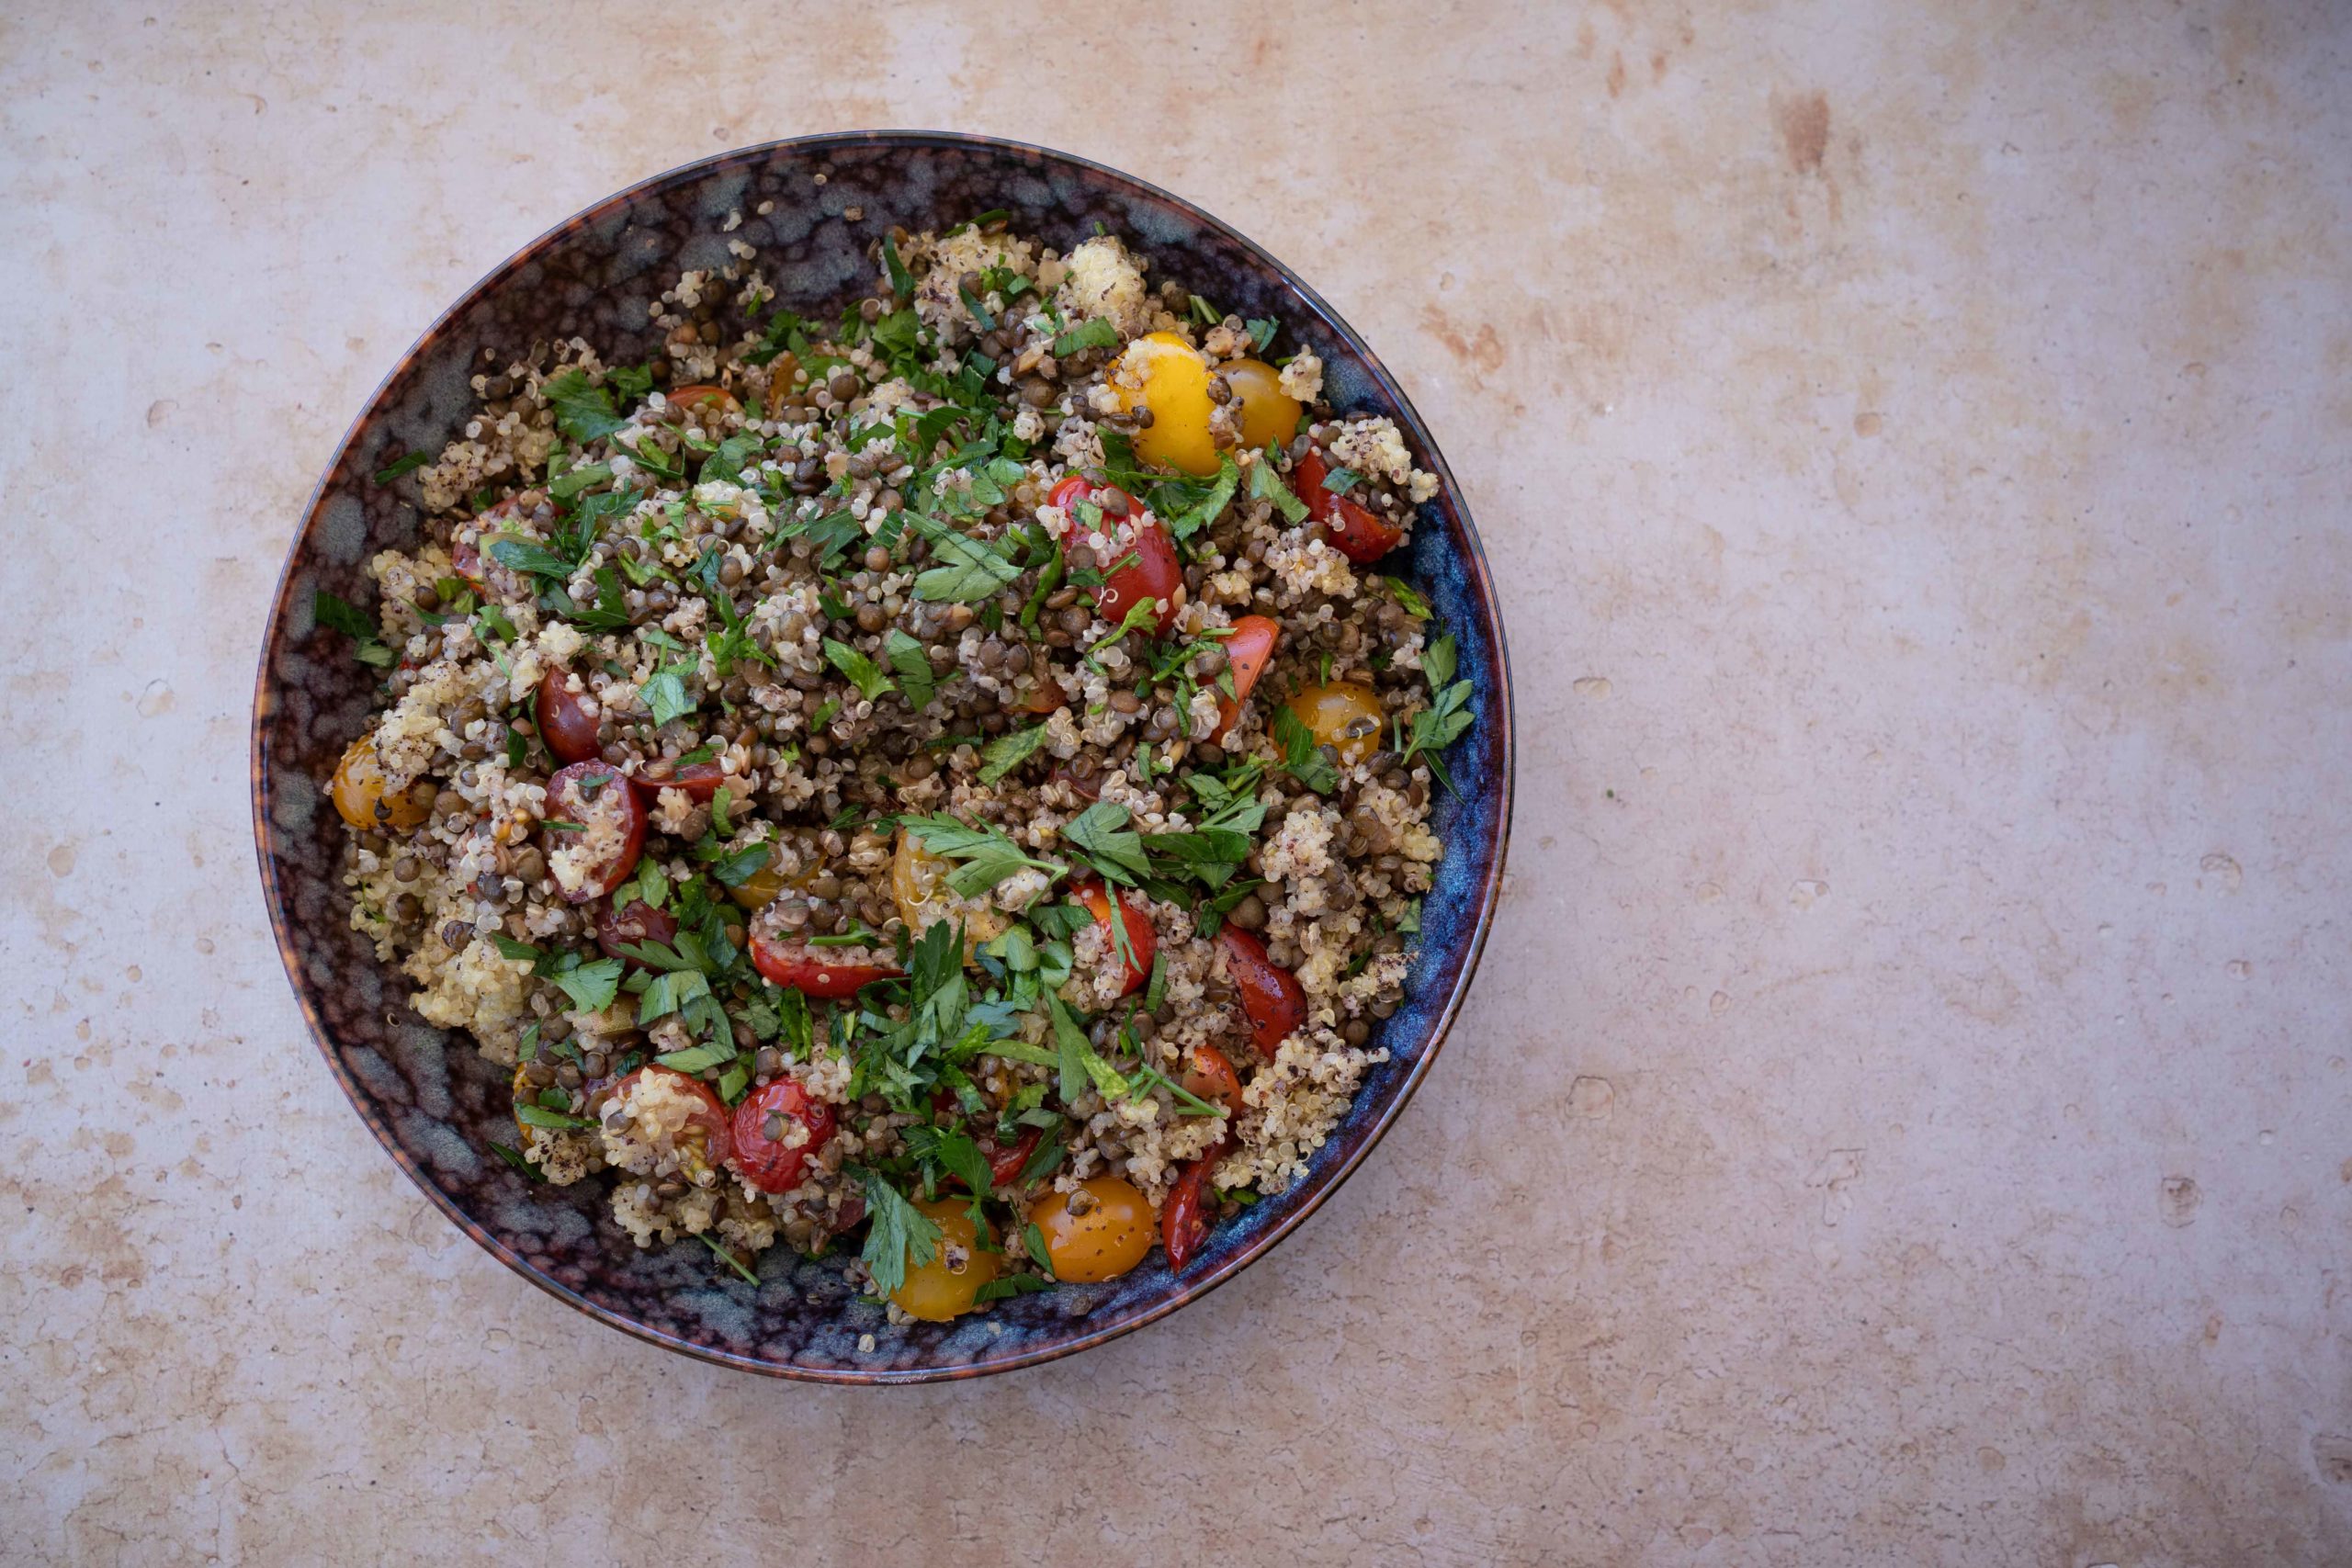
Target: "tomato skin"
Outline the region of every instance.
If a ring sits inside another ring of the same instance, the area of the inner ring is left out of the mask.
[[[571,692],[565,671],[552,667],[543,677],[536,694],[536,717],[541,736],[550,752],[565,764],[588,761],[598,756],[599,715],[588,706],[584,694]]]
[[[781,1077],[752,1092],[735,1109],[731,1129],[733,1167],[745,1181],[760,1190],[773,1194],[789,1192],[803,1183],[808,1167],[836,1131],[836,1113],[831,1106],[810,1097],[798,1082]],[[765,1124],[771,1114],[779,1114],[807,1129],[808,1141],[791,1148],[767,1136]]]
[[[688,764],[659,777],[639,774],[630,776],[630,784],[649,802],[656,801],[662,789],[677,788],[695,801],[706,802],[711,800],[726,778],[724,767],[715,761]]]
[[[1186,1091],[1204,1100],[1224,1105],[1230,1111],[1238,1113],[1242,1107],[1241,1087],[1237,1070],[1227,1055],[1215,1045],[1203,1044],[1193,1048],[1182,1084]]]
[[[1068,698],[1058,682],[1046,676],[1035,682],[1019,703],[1018,711],[1042,716],[1051,714],[1067,704]]]
[[[431,786],[424,786],[424,803],[417,799],[418,787],[390,793],[370,737],[362,735],[345,750],[330,783],[330,795],[338,812],[348,825],[363,831],[376,831],[387,827],[403,832],[424,822],[430,817]]]
[[[1227,923],[1220,929],[1216,941],[1224,948],[1229,972],[1241,995],[1243,1009],[1250,1026],[1253,1043],[1270,1058],[1283,1041],[1299,1029],[1306,1018],[1306,998],[1295,977],[1270,959],[1263,942],[1255,935]]]
[[[689,1117],[689,1125],[703,1134],[707,1163],[715,1168],[729,1164],[733,1155],[730,1113],[709,1087],[692,1076],[653,1063],[614,1080],[610,1094],[617,1100],[637,1079],[651,1075],[665,1075],[673,1085],[702,1102]]]
[[[924,1321],[945,1322],[974,1309],[980,1286],[996,1277],[1003,1254],[980,1250],[967,1201],[944,1198],[917,1201],[915,1207],[941,1228],[940,1252],[930,1263],[909,1266],[904,1284],[889,1297],[905,1314]],[[950,1243],[966,1253],[966,1264],[960,1274],[949,1271],[944,1255]]]
[[[1131,606],[1148,597],[1160,602],[1153,636],[1163,636],[1173,625],[1178,612],[1172,597],[1182,583],[1182,570],[1169,536],[1145,507],[1118,487],[1098,484],[1074,473],[1058,482],[1049,495],[1049,503],[1068,511],[1085,499],[1101,504],[1103,497],[1115,494],[1127,503],[1126,517],[1134,522],[1131,538],[1125,547],[1115,547],[1102,530],[1088,531],[1087,542],[1106,562],[1133,556],[1132,562],[1107,576],[1095,610],[1099,617],[1116,626]]]
[[[599,947],[607,956],[621,958],[628,968],[644,969],[650,966],[622,950],[624,946],[650,942],[665,945],[673,942],[679,926],[673,917],[639,900],[633,900],[618,909],[608,904],[598,915],[594,931]]]
[[[1040,1128],[1027,1127],[1011,1145],[1000,1145],[988,1138],[979,1140],[983,1153],[988,1161],[991,1183],[998,1187],[1008,1186],[1016,1182],[1022,1171],[1042,1140],[1043,1133]]]
[[[567,901],[581,904],[609,894],[629,876],[638,863],[647,829],[647,812],[633,790],[619,786],[624,777],[618,770],[597,761],[568,764],[550,777],[547,793],[549,817],[557,819],[586,822],[594,813],[617,807],[624,815],[622,845],[606,864],[602,874],[563,893]],[[595,789],[592,797],[581,786],[594,779],[610,780]],[[548,842],[559,852],[569,832],[558,832]]]
[[[773,983],[819,999],[840,1000],[854,996],[861,987],[876,981],[899,977],[904,972],[893,965],[840,964],[821,956],[825,950],[813,948],[805,943],[784,942],[761,933],[752,935],[750,953],[755,968]]]
[[[1250,615],[1235,619],[1232,636],[1225,639],[1224,648],[1233,677],[1234,694],[1230,698],[1219,694],[1219,716],[1217,727],[1209,739],[1221,746],[1257,681],[1270,662],[1280,640],[1280,628],[1274,621],[1262,615]]]
[[[459,579],[480,597],[483,594],[483,564],[480,550],[474,543],[459,542],[452,547],[452,574]]]
[[[1077,1195],[1047,1190],[1031,1203],[1024,1213],[1028,1222],[1036,1226],[1057,1280],[1080,1283],[1102,1282],[1123,1276],[1144,1259],[1152,1245],[1153,1217],[1149,1204],[1133,1185],[1120,1177],[1102,1175],[1085,1179],[1080,1187],[1093,1201],[1085,1214],[1072,1213],[1069,1199]]]
[[[1066,784],[1080,797],[1091,802],[1099,799],[1103,779],[1100,773],[1081,779],[1064,765],[1057,764],[1050,771],[1049,779]]]
[[[1185,1165],[1163,1202],[1161,1213],[1162,1243],[1171,1274],[1182,1271],[1205,1239],[1209,1228],[1210,1177],[1216,1164],[1223,1157],[1227,1145],[1222,1140],[1205,1155]]]
[[[1117,897],[1120,925],[1124,927],[1135,961],[1125,964],[1125,976],[1119,995],[1123,997],[1139,990],[1147,982],[1157,953],[1157,933],[1147,913],[1133,904],[1123,890]],[[1073,896],[1090,910],[1116,957],[1116,934],[1113,926],[1112,897],[1104,883],[1093,882],[1074,890]]]
[[[665,396],[664,423],[676,423],[696,413],[706,422],[715,421],[721,413],[741,413],[742,405],[733,394],[715,384],[692,384],[670,390]]]
[[[1311,519],[1321,525],[1329,542],[1355,564],[1368,564],[1391,551],[1403,539],[1403,532],[1346,495],[1333,495],[1323,486],[1329,469],[1319,450],[1311,450],[1296,464],[1292,476],[1294,491],[1307,507]]]

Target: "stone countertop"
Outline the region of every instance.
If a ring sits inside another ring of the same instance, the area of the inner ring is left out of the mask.
[[[1262,6],[989,8],[931,3],[795,22],[775,8],[303,7],[215,17],[150,4],[22,6],[0,25],[0,338],[14,348],[0,473],[10,503],[0,657],[15,796],[0,949],[10,1016],[0,1099],[0,1449],[14,1561],[157,1563],[628,1559],[757,1557],[822,1542],[841,1563],[960,1560],[978,1540],[1042,1564],[1208,1558],[1309,1562],[2149,1565],[2352,1561],[2351,1111],[2352,889],[2352,8],[2314,3],[1339,6],[1286,19]],[[976,1384],[883,1393],[778,1385],[665,1355],[562,1309],[464,1240],[379,1153],[314,1056],[268,940],[250,846],[244,751],[259,619],[299,508],[340,432],[411,337],[478,274],[572,210],[655,170],[772,135],[894,123],[989,130],[1080,151],[1188,195],[1297,265],[1377,346],[1430,418],[1484,527],[1514,639],[1523,761],[1510,884],[1478,985],[1439,1070],[1367,1168],[1272,1258],[1177,1318],[1071,1361]]]

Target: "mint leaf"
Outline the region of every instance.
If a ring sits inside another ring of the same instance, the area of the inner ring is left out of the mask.
[[[559,429],[582,446],[594,445],[624,426],[628,423],[616,414],[611,392],[606,388],[592,385],[585,373],[574,367],[546,381],[541,392],[554,412]]]

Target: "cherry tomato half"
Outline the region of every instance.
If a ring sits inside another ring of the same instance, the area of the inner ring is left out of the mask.
[[[1211,740],[1221,745],[1254,685],[1271,660],[1281,637],[1278,625],[1268,617],[1250,614],[1234,621],[1232,636],[1225,639],[1224,648],[1233,677],[1234,694],[1230,698],[1219,694],[1219,720]]]
[[[1127,508],[1123,515],[1134,524],[1125,544],[1117,544],[1108,531],[1120,522],[1106,507],[1101,525],[1087,534],[1087,542],[1104,564],[1124,559],[1127,563],[1107,575],[1095,612],[1106,623],[1120,624],[1131,606],[1148,597],[1160,603],[1153,635],[1162,635],[1173,625],[1177,611],[1172,596],[1182,582],[1182,568],[1167,533],[1139,502],[1116,487],[1097,484],[1081,475],[1068,475],[1049,494],[1049,503],[1070,511],[1082,500],[1101,504],[1114,495]]]
[[[1306,1001],[1303,990],[1292,974],[1271,961],[1263,943],[1256,935],[1227,923],[1220,929],[1216,941],[1224,948],[1230,975],[1239,991],[1253,1041],[1261,1053],[1271,1057],[1283,1041],[1297,1031],[1306,1019]]]
[[[640,900],[633,900],[617,909],[608,904],[597,917],[595,930],[597,943],[605,955],[621,958],[628,967],[642,969],[649,965],[622,950],[627,946],[648,942],[668,945],[674,941],[678,928],[675,918]]]
[[[1311,450],[1298,462],[1292,474],[1293,490],[1308,509],[1311,519],[1321,525],[1330,544],[1356,564],[1366,564],[1385,555],[1402,540],[1403,532],[1345,494],[1334,495],[1324,488],[1329,468],[1319,450]]]
[[[1133,994],[1146,984],[1156,955],[1156,932],[1148,916],[1122,891],[1117,897],[1119,926],[1123,928],[1134,958],[1125,964],[1125,974],[1119,996]],[[1113,899],[1105,885],[1095,881],[1075,890],[1073,896],[1091,912],[1114,956],[1117,951],[1117,933],[1113,925]]]
[[[618,770],[600,761],[582,761],[560,769],[549,780],[547,794],[549,820],[579,824],[576,828],[542,828],[550,861],[566,900],[579,904],[609,894],[630,875],[638,863],[647,829],[647,812]],[[574,874],[565,874],[568,856]]]
[[[659,762],[649,765],[660,773],[634,775],[630,784],[649,801],[657,800],[662,789],[677,788],[695,801],[707,802],[713,797],[726,777],[723,766],[716,761],[702,761],[673,769],[667,763]]]
[[[1211,1202],[1210,1178],[1216,1163],[1224,1156],[1226,1144],[1222,1142],[1183,1168],[1164,1201],[1161,1211],[1162,1243],[1171,1274],[1182,1271],[1195,1254],[1208,1233]]]
[[[572,691],[570,675],[560,668],[550,668],[543,677],[536,697],[536,716],[543,741],[559,760],[569,764],[594,760],[598,751],[599,710],[584,692]]]
[[[732,393],[715,384],[692,384],[673,389],[666,394],[665,423],[676,423],[686,418],[697,417],[705,423],[715,422],[722,413],[741,413],[742,405]]]
[[[832,1107],[811,1097],[798,1082],[781,1077],[754,1091],[735,1109],[732,1123],[733,1167],[748,1184],[769,1194],[789,1192],[803,1183],[808,1167],[835,1132],[836,1117]],[[768,1129],[771,1119],[781,1119],[780,1137],[770,1137]]]
[[[750,952],[754,967],[772,983],[819,999],[843,999],[854,996],[867,984],[900,976],[904,972],[893,965],[840,964],[831,958],[829,951],[801,942],[782,941],[764,934],[753,934]]]
[[[728,1165],[732,1154],[730,1114],[710,1088],[689,1075],[655,1064],[635,1070],[612,1083],[612,1098],[622,1099],[641,1080],[650,1081],[654,1075],[662,1075],[670,1087],[697,1102],[690,1113],[681,1137],[699,1145],[704,1163],[713,1168]]]
[[[1202,1100],[1224,1105],[1227,1110],[1238,1113],[1242,1108],[1241,1087],[1237,1070],[1226,1054],[1215,1045],[1202,1044],[1193,1048],[1182,1086],[1185,1090]]]

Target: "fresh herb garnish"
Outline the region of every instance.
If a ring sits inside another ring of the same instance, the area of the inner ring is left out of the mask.
[[[627,422],[616,413],[612,393],[608,388],[593,385],[584,372],[574,367],[546,381],[541,391],[554,412],[559,428],[568,436],[582,446],[594,445],[624,427]]]
[[[414,451],[395,460],[375,473],[372,479],[373,485],[379,488],[429,463],[433,458],[428,451]]]
[[[1425,755],[1432,770],[1451,792],[1454,788],[1437,753],[1466,731],[1476,719],[1466,705],[1472,692],[1471,682],[1453,680],[1457,661],[1457,643],[1450,633],[1436,639],[1422,653],[1422,669],[1432,696],[1431,706],[1415,715],[1400,759],[1400,765],[1409,765],[1416,755]]]
[[[1046,737],[1046,726],[1040,724],[1024,729],[1012,730],[990,740],[982,751],[983,764],[978,775],[980,784],[993,785],[1031,757],[1043,744]]]
[[[927,1266],[937,1255],[941,1238],[940,1228],[884,1177],[868,1168],[850,1167],[861,1181],[871,1224],[861,1254],[878,1292],[887,1296],[903,1287],[908,1268]]]
[[[1252,499],[1270,501],[1290,524],[1295,525],[1307,517],[1307,508],[1290,489],[1270,462],[1262,458],[1251,466],[1250,491]]]
[[[872,702],[894,686],[891,679],[883,673],[869,656],[843,642],[831,637],[823,639],[822,648],[827,660],[853,683],[865,701]]]
[[[921,513],[909,513],[910,525],[932,544],[935,556],[944,563],[920,573],[913,587],[916,597],[924,601],[978,604],[994,597],[1020,576],[1020,570],[999,547],[970,537]]]
[[[398,660],[395,652],[379,638],[377,626],[362,611],[331,592],[321,589],[314,594],[313,610],[315,622],[354,638],[354,656],[362,662],[376,667],[389,667]]]
[[[967,826],[945,815],[903,818],[901,825],[930,852],[963,863],[947,876],[947,886],[958,897],[974,898],[1023,868],[1040,869],[1057,878],[1068,869],[1055,863],[1035,858],[997,829]]]
[[[1065,357],[1090,349],[1114,347],[1119,341],[1118,330],[1109,319],[1094,318],[1082,322],[1061,333],[1053,340],[1052,349],[1057,355]]]
[[[1311,731],[1286,705],[1274,712],[1272,738],[1284,752],[1280,765],[1317,794],[1329,795],[1338,787],[1337,767],[1323,755]]]

